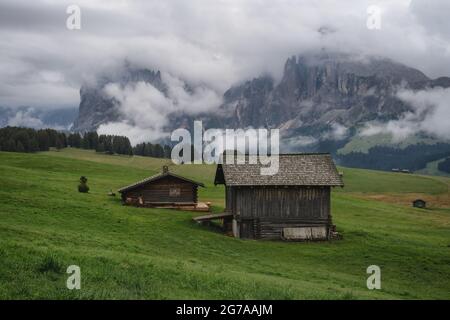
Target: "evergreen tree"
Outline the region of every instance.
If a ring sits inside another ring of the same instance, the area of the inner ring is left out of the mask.
[[[104,153],[105,152],[105,148],[103,143],[101,142],[100,141],[97,145],[96,152]]]
[[[57,150],[59,150],[63,148],[64,148],[64,143],[61,138],[62,137],[57,136],[56,139],[55,146]]]
[[[50,141],[48,134],[46,130],[39,130],[38,133],[38,140],[39,150],[42,151],[49,151]]]
[[[28,146],[28,150],[25,151],[30,152],[35,152],[39,151],[39,145],[37,140],[35,139],[37,138],[32,137],[29,141]]]
[[[140,143],[142,144],[138,144],[134,147],[133,148],[133,153],[136,155],[142,156],[143,154],[143,149],[145,145],[145,143]]]
[[[161,145],[159,144],[155,144],[154,147],[154,157],[161,158],[165,157],[164,156],[164,151]]]
[[[4,149],[6,151],[15,152],[16,150],[16,145],[15,141],[11,138],[10,139],[6,141]],[[23,145],[22,146],[23,148]]]
[[[18,141],[17,143],[14,151],[17,152],[25,152],[25,149],[22,143],[20,142],[22,141]]]
[[[82,138],[81,143],[81,148],[84,149],[89,149],[90,147],[89,143],[89,139],[86,133],[85,133]]]
[[[81,141],[82,139],[79,133],[71,133],[68,138],[68,145],[75,148],[80,148],[81,146]]]
[[[50,147],[54,147],[56,143],[56,139],[59,137],[60,142],[62,143],[62,147],[66,147],[66,135],[63,133],[59,133],[55,130],[51,129],[43,129],[37,130],[29,128],[13,127],[6,127],[4,128],[0,128],[0,149],[6,151],[16,151],[17,147],[18,147],[19,152],[28,152],[47,151]]]
[[[168,145],[164,145],[164,158],[170,159],[171,157],[171,147]]]
[[[28,134],[27,131],[22,128],[17,128],[20,130],[16,130],[13,134],[12,137],[14,140],[17,147],[17,143],[19,142],[21,143],[23,147],[23,151],[20,152],[29,152],[30,150],[30,139]]]
[[[97,132],[93,131],[95,132],[89,132],[85,135],[87,135],[88,144],[88,148],[91,149],[95,149],[97,148],[98,140],[98,136]]]
[[[45,129],[49,138],[49,146],[51,147],[55,147],[56,145],[57,133],[58,132],[52,129]]]
[[[153,156],[153,145],[150,143],[146,143],[145,146],[143,154],[143,156],[147,156],[149,157]]]
[[[60,143],[62,144],[63,148],[66,148],[67,146],[67,136],[63,133],[62,132],[58,134],[59,140],[60,138]]]

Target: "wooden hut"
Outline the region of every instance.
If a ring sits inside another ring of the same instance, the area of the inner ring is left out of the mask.
[[[164,166],[161,173],[150,177],[143,180],[122,188],[117,191],[121,193],[121,197],[124,204],[146,207],[167,208],[173,208],[186,210],[205,211],[209,211],[209,207],[198,202],[198,186],[205,187],[202,183],[191,180],[169,172],[168,167]]]
[[[332,222],[330,203],[331,186],[343,186],[343,181],[337,170],[330,154],[284,154],[279,156],[279,171],[274,175],[260,175],[261,164],[250,164],[248,159],[242,164],[219,164],[216,169],[215,184],[225,184],[226,212],[230,214],[232,230],[235,237],[255,239],[318,240],[330,239],[335,231]]]
[[[420,208],[426,208],[426,201],[425,201],[421,199],[418,199],[414,200],[412,204],[413,204],[413,207]]]

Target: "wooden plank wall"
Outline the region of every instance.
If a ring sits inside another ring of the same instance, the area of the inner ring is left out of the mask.
[[[252,238],[281,239],[283,228],[288,228],[315,226],[325,226],[328,230],[331,225],[330,204],[330,187],[291,187],[287,188],[281,187],[274,188],[270,187],[244,187],[234,188],[228,193],[232,199],[227,199],[227,205],[231,207],[239,226],[241,238]]]
[[[282,239],[283,229],[286,228],[315,227],[325,227],[328,234],[331,224],[331,219],[298,220],[284,220],[262,219],[256,218],[254,219],[240,219],[238,223],[240,230],[240,238],[259,239]]]
[[[144,203],[151,202],[197,202],[197,186],[186,181],[183,181],[169,176],[153,182],[151,182],[136,189],[132,190],[127,193],[125,197],[130,198],[136,199],[141,196],[143,197]],[[179,196],[170,196],[169,192],[171,188],[179,188],[180,192]]]
[[[283,221],[277,220],[266,220],[254,219],[255,231],[253,235],[254,238],[276,239],[280,239],[282,236],[283,228],[288,228],[311,227],[315,226],[320,227],[326,227],[328,231],[331,222],[327,219],[299,220],[287,220]]]
[[[232,199],[233,201],[233,188],[229,186],[226,186],[225,189],[225,211],[229,212],[233,212]]]
[[[330,187],[292,187],[288,188],[280,187],[278,188],[244,187],[235,190],[236,206],[234,213],[238,215],[242,218],[277,218],[281,219],[292,218],[312,218],[327,219],[330,213]]]

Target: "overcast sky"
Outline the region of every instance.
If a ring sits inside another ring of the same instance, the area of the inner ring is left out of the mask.
[[[118,67],[126,59],[137,66],[161,70],[195,85],[205,85],[220,94],[232,84],[265,73],[279,76],[286,58],[307,50],[325,48],[386,56],[419,69],[431,77],[450,75],[450,20],[447,16],[450,11],[450,0],[389,0],[383,1],[347,0],[279,0],[190,0],[130,1],[108,0],[103,1],[19,0],[0,0],[0,106],[75,107],[79,102],[79,88],[85,81],[92,81],[100,72]],[[81,30],[67,30],[66,25],[66,7],[76,3],[81,9]],[[381,30],[371,30],[366,27],[367,9],[372,4],[382,9]]]

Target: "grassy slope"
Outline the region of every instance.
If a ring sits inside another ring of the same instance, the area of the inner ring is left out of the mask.
[[[372,147],[379,146],[388,146],[395,147],[403,149],[411,145],[420,143],[425,144],[435,144],[437,140],[430,138],[425,138],[414,135],[408,137],[400,141],[393,140],[392,134],[388,133],[382,133],[369,136],[365,136],[357,135],[353,137],[351,141],[346,144],[343,148],[339,149],[338,153],[344,155],[353,152],[359,152],[367,154]]]
[[[417,174],[432,175],[437,175],[446,177],[450,177],[450,174],[439,170],[438,168],[438,164],[446,159],[447,158],[444,158],[434,161],[428,163],[424,169],[419,170],[416,172]]]
[[[401,175],[343,168],[346,188],[333,193],[333,217],[345,240],[323,243],[293,243],[241,240],[228,237],[190,222],[193,213],[123,207],[117,198],[106,197],[106,192],[155,173],[161,166],[162,160],[134,157],[105,156],[78,150],[29,155],[0,152],[0,173],[2,180],[0,193],[0,298],[276,298],[450,298],[450,240],[450,209],[421,210],[354,198],[351,192],[446,192],[446,181],[411,175]],[[202,200],[213,200],[218,211],[223,204],[223,187],[212,187],[213,166],[184,166],[176,167],[177,172],[207,183],[207,187],[201,193]],[[82,290],[70,291],[65,288],[65,270],[70,263],[80,265],[82,274]],[[382,291],[369,291],[366,287],[366,267],[377,263],[382,269]],[[91,192],[87,195],[76,192],[77,181],[80,175],[88,176]]]

